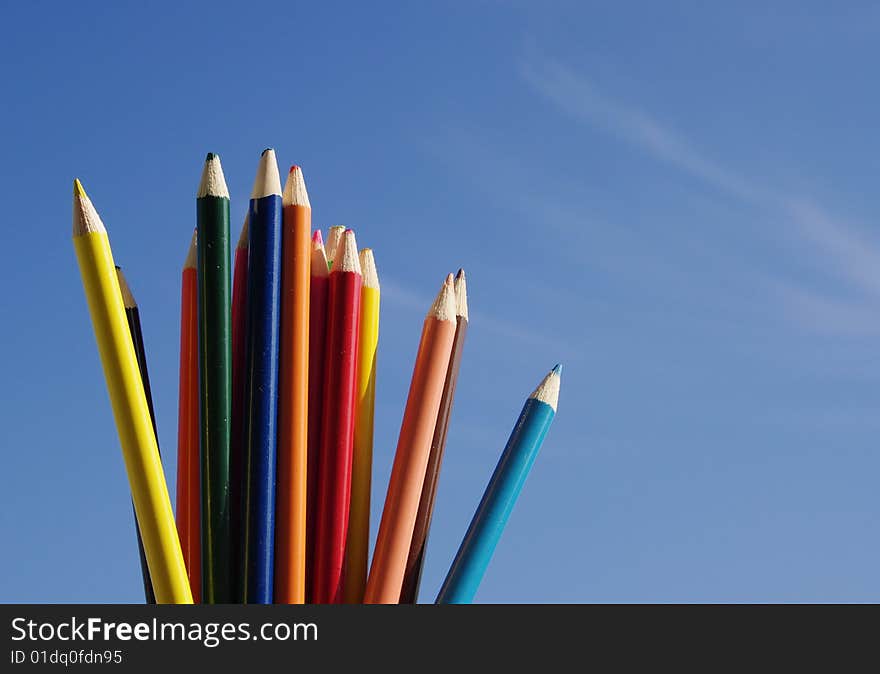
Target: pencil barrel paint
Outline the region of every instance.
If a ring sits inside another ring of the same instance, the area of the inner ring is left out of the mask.
[[[442,461],[453,408],[454,397],[468,324],[468,319],[460,315],[456,319],[456,329],[437,420],[431,444],[431,448],[421,495],[400,598],[400,603],[413,603],[417,601],[436,495]]]
[[[327,313],[327,301],[329,280],[326,274],[321,275],[311,275],[310,286],[309,325],[309,392],[308,425],[307,489],[306,556],[306,602],[313,603],[313,586],[314,566],[316,562],[316,525],[319,500],[318,473],[322,427],[322,418],[325,370]]]
[[[198,397],[199,393],[198,368],[197,271],[192,267],[184,267],[181,278],[181,313],[178,420],[177,506],[176,521],[194,603],[201,602],[201,514],[200,494]]]
[[[355,417],[354,409],[359,315],[362,278],[359,273],[336,271],[330,274],[328,289],[328,314],[322,432],[318,479],[319,497],[315,537],[316,549],[315,554],[313,599],[315,603],[337,603],[341,600],[343,567],[349,515],[353,440]]]
[[[275,591],[275,601],[279,603],[302,604],[305,600],[305,581],[308,425],[309,308],[311,242],[311,208],[299,205],[287,205],[283,207],[281,314],[281,328],[279,362],[279,404],[278,417],[279,435],[277,469]]]
[[[124,318],[124,310],[107,235],[102,232],[90,232],[74,236],[74,244],[122,448],[138,521],[140,525],[150,573],[158,603],[192,603],[192,598],[178,538],[172,510],[154,434],[148,422],[149,413],[132,343]]]
[[[135,351],[138,367],[143,384],[151,421],[158,447],[158,435],[157,431],[150,383],[139,315],[139,310],[135,307],[126,307],[125,311],[130,333]],[[135,513],[135,526],[146,604],[155,604],[156,602],[143,545],[142,537]],[[134,512],[134,502],[132,508]]]
[[[276,458],[277,436],[277,407],[281,264],[281,198],[277,194],[250,200],[248,243],[248,305],[247,372],[246,487],[244,521],[244,577],[243,600],[247,603],[270,604],[273,599]]]
[[[202,599],[204,603],[228,603],[231,599],[231,579],[230,575],[231,553],[229,525],[229,466],[231,387],[229,198],[205,195],[197,200],[198,244],[198,314],[199,320],[200,440],[202,568]]]
[[[529,398],[523,408],[480,502],[436,600],[440,604],[471,604],[499,540],[555,415],[553,408],[546,403]]]
[[[450,320],[437,320],[429,316],[424,323],[393,464],[364,598],[365,603],[398,604],[430,449],[430,442],[435,425],[455,331],[455,323]]]
[[[243,588],[242,549],[244,498],[245,491],[244,484],[246,471],[245,462],[245,414],[246,363],[247,275],[248,253],[247,248],[237,247],[235,253],[231,313],[232,359],[232,394],[230,436],[230,486],[229,493],[230,513],[231,587],[234,598],[241,600]]]
[[[345,554],[344,579],[344,599],[346,603],[362,603],[367,577],[370,513],[376,370],[379,323],[380,289],[362,286],[358,344],[356,388],[356,415],[353,446],[351,492],[349,514],[349,531]]]

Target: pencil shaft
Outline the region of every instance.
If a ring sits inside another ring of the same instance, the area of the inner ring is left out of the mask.
[[[237,247],[235,253],[231,316],[232,350],[232,392],[230,454],[230,536],[232,552],[231,559],[231,585],[234,599],[241,600],[243,588],[242,551],[243,521],[246,467],[245,462],[245,420],[246,410],[245,406],[246,354],[247,278],[248,251],[246,247]]]
[[[360,273],[336,271],[330,274],[328,290],[328,316],[322,432],[318,479],[319,501],[316,526],[316,549],[314,573],[314,603],[338,603],[341,599],[341,584],[349,515],[353,437],[355,418],[354,404],[360,295],[362,280]]]
[[[281,347],[279,361],[279,429],[276,524],[275,602],[280,603],[305,603],[308,412],[308,381],[311,208],[300,205],[285,205],[283,209],[283,255],[281,317]]]
[[[555,415],[554,409],[548,404],[529,398],[526,402],[466,533],[437,598],[437,603],[471,603],[539,450]]]
[[[376,369],[376,358],[379,330],[380,289],[363,286],[361,296],[356,389],[356,416],[354,436],[351,491],[348,539],[346,545],[344,579],[344,599],[346,603],[362,603],[366,584],[369,542],[370,508]]]
[[[137,360],[139,372],[143,384],[153,430],[158,445],[158,439],[151,390],[138,307],[126,307],[125,313]],[[140,529],[135,516],[136,532],[146,604],[156,604],[155,595],[150,577]],[[134,511],[134,504],[131,505]]]
[[[309,314],[309,391],[308,424],[307,490],[306,573],[306,602],[313,603],[313,585],[314,567],[316,560],[316,525],[319,500],[318,473],[322,427],[322,420],[325,368],[327,314],[328,276],[324,274],[311,276]],[[326,265],[325,261],[319,260],[320,264]]]
[[[198,245],[198,301],[199,335],[201,509],[202,525],[202,599],[204,603],[227,603],[232,600],[230,571],[231,553],[229,523],[229,466],[231,387],[229,198],[206,195],[197,199]]]
[[[430,317],[425,320],[392,469],[364,599],[365,603],[398,603],[401,591],[430,449],[430,444],[436,421],[455,330],[454,320],[437,320]]]
[[[106,232],[89,232],[74,236],[74,243],[119,435],[151,577],[158,603],[191,603],[192,599],[154,433],[149,420],[149,411],[126,321],[111,251]]]
[[[468,323],[467,319],[460,315],[457,317],[455,334],[436,424],[433,434],[424,483],[422,490],[400,598],[400,603],[415,603],[417,600],[427,544],[431,524],[439,477],[453,406],[455,390],[458,377]]]
[[[281,265],[281,224],[282,208],[280,195],[271,195],[250,200],[248,244],[248,303],[247,382],[246,405],[247,409],[246,452],[247,462],[245,526],[243,547],[245,579],[243,598],[246,603],[272,604],[274,558],[278,367]]]
[[[182,271],[181,286],[181,309],[178,432],[177,496],[176,521],[194,603],[199,603],[201,599],[201,514],[200,495],[198,397],[199,390],[198,373],[197,273],[195,268],[187,267]]]

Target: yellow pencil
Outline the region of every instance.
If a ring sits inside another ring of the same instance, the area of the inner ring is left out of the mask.
[[[344,603],[362,603],[366,586],[369,538],[371,476],[373,441],[376,361],[379,327],[380,289],[372,249],[366,248],[360,251],[360,262],[363,276],[356,383],[356,418],[354,435],[348,540],[346,544],[344,582]]]
[[[126,317],[106,229],[79,181],[75,179],[73,203],[73,240],[122,449],[131,490],[157,603],[192,603],[191,593],[160,458]]]

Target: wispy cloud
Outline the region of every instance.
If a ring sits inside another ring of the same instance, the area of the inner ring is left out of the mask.
[[[523,66],[522,75],[531,86],[563,111],[578,120],[601,127],[625,141],[651,153],[654,157],[669,163],[733,195],[750,200],[761,199],[761,191],[721,165],[705,157],[685,138],[661,124],[644,112],[603,95],[586,79],[558,62],[544,60],[528,62]]]
[[[880,246],[856,227],[830,215],[827,210],[807,199],[778,192],[759,184],[704,154],[688,138],[665,126],[647,112],[601,93],[588,78],[559,62],[541,58],[532,58],[523,64],[521,74],[530,87],[564,113],[577,121],[602,129],[660,161],[667,163],[729,196],[762,210],[775,219],[781,219],[793,225],[798,239],[789,243],[808,244],[817,255],[819,270],[844,281],[848,297],[818,297],[807,290],[797,291],[790,285],[787,291],[777,293],[796,314],[815,328],[861,333],[874,325],[865,318],[878,310],[877,299],[880,295]]]
[[[875,337],[880,335],[880,315],[875,307],[869,303],[833,296],[782,282],[775,282],[772,286],[775,295],[780,299],[790,318],[808,327],[817,333],[855,337]]]

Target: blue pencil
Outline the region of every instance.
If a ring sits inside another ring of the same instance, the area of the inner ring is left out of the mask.
[[[556,364],[527,400],[481,500],[436,600],[437,604],[467,604],[472,602],[506,524],[555,415],[560,388],[561,366]]]
[[[246,467],[243,524],[242,602],[253,604],[271,604],[273,599],[277,405],[280,308],[282,208],[281,186],[274,150],[268,149],[262,153],[249,206],[248,255],[248,309],[246,337],[246,399],[245,462]]]

